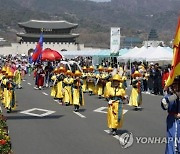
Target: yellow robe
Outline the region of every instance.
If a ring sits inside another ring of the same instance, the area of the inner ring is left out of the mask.
[[[83,76],[83,85],[82,86],[83,92],[86,92],[87,90],[87,80],[86,76],[87,78],[87,73],[83,73],[82,78]]]
[[[75,88],[73,88],[73,105],[84,106],[84,100],[83,91],[81,91],[81,93],[82,99],[81,97],[82,101],[80,104],[80,90]]]
[[[107,118],[108,128],[115,128],[113,129],[121,128],[123,124],[123,106],[122,102],[118,102],[120,101],[112,97],[118,96],[116,97],[120,96],[124,97],[125,96],[125,92],[124,89],[120,88],[114,89],[116,88],[111,87],[109,90],[108,96],[109,96],[111,102],[112,100],[112,103],[108,105],[108,109]],[[120,117],[120,121],[119,119]]]
[[[6,106],[8,97],[8,91],[6,87],[6,84],[8,80],[6,78],[2,80],[3,85],[5,85],[5,86],[3,90],[3,98],[2,102],[4,106]]]
[[[95,90],[94,81],[90,82],[87,82],[88,86],[88,91],[90,92],[94,92],[95,94]],[[88,78],[94,78],[95,77],[94,73],[88,73]]]
[[[9,74],[11,71],[11,69],[8,65],[6,68],[6,72]]]
[[[51,89],[51,96],[54,97],[55,97],[57,90],[57,85],[53,85]],[[55,83],[56,77],[56,75],[54,75],[51,77],[51,81],[52,79]]]
[[[64,90],[64,98],[63,99],[64,103],[70,103],[72,105],[73,104],[72,99],[72,88],[71,90],[72,86],[73,82],[74,82],[73,78],[65,78],[63,82],[64,82],[65,85]]]
[[[15,110],[16,108],[16,97],[14,92],[14,96],[13,95],[13,90],[6,90],[8,91],[8,95],[6,105],[5,107],[8,109],[10,109]],[[12,102],[13,96],[14,98],[14,104],[12,107]]]
[[[104,95],[103,86],[101,82],[99,81],[97,84],[97,95],[100,96]],[[105,77],[105,74],[97,74],[96,77],[97,80],[100,79],[98,80],[105,79],[106,75]]]
[[[63,81],[59,81],[57,84],[57,91],[56,98],[63,98]]]
[[[0,87],[0,98],[2,101],[3,97],[3,91],[1,85]],[[2,83],[3,74],[0,73],[0,82]]]
[[[142,95],[140,90],[137,89],[139,88],[134,88],[133,86],[131,94],[129,101],[129,105],[132,106],[138,107],[139,106],[142,104]]]
[[[107,98],[108,98],[108,94],[111,87],[111,82],[109,81],[108,83],[107,81],[104,92],[104,97]]]
[[[22,81],[21,76],[21,72],[18,70],[17,69],[14,73],[15,79],[14,77],[15,83],[16,85],[20,86],[21,84],[21,79]]]

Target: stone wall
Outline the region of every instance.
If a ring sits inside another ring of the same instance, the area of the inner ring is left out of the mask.
[[[16,43],[12,43],[10,47],[0,47],[0,55],[17,54],[23,54],[27,55],[28,54],[28,50],[32,48],[33,49],[35,49],[37,43],[29,42],[27,43],[21,43],[23,44]],[[50,48],[57,51],[65,50],[70,51],[83,50],[85,49],[84,44],[67,43],[43,43],[43,49],[48,48]]]

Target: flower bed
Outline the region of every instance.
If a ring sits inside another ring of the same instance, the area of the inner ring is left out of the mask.
[[[11,145],[11,143],[10,138],[8,132],[9,134],[8,130],[8,127],[6,121],[7,120],[2,114],[2,112],[0,112],[0,154],[12,154]]]

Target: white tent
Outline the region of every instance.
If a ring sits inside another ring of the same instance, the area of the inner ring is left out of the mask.
[[[162,47],[158,47],[156,48],[150,52],[148,53],[150,54],[143,55],[146,57],[146,61],[171,61],[173,57],[173,52],[167,49],[167,48]]]
[[[133,59],[132,55],[138,54],[140,51],[139,49],[141,48],[136,47],[135,48],[128,50],[130,51],[126,53],[123,55],[118,57],[118,60],[126,60]]]
[[[118,57],[118,60],[127,60],[136,61],[134,60],[138,61],[142,60],[151,61],[171,61],[173,56],[173,54],[172,49],[164,47],[160,47],[154,48],[156,47],[151,47],[147,48],[143,46],[144,47],[139,48],[135,47],[136,48],[130,49],[130,51],[126,54],[125,54],[122,56]]]

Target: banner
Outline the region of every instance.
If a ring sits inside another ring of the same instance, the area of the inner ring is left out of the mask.
[[[118,27],[111,27],[111,34],[110,45],[111,55],[118,56],[119,55],[120,43],[120,28]]]

